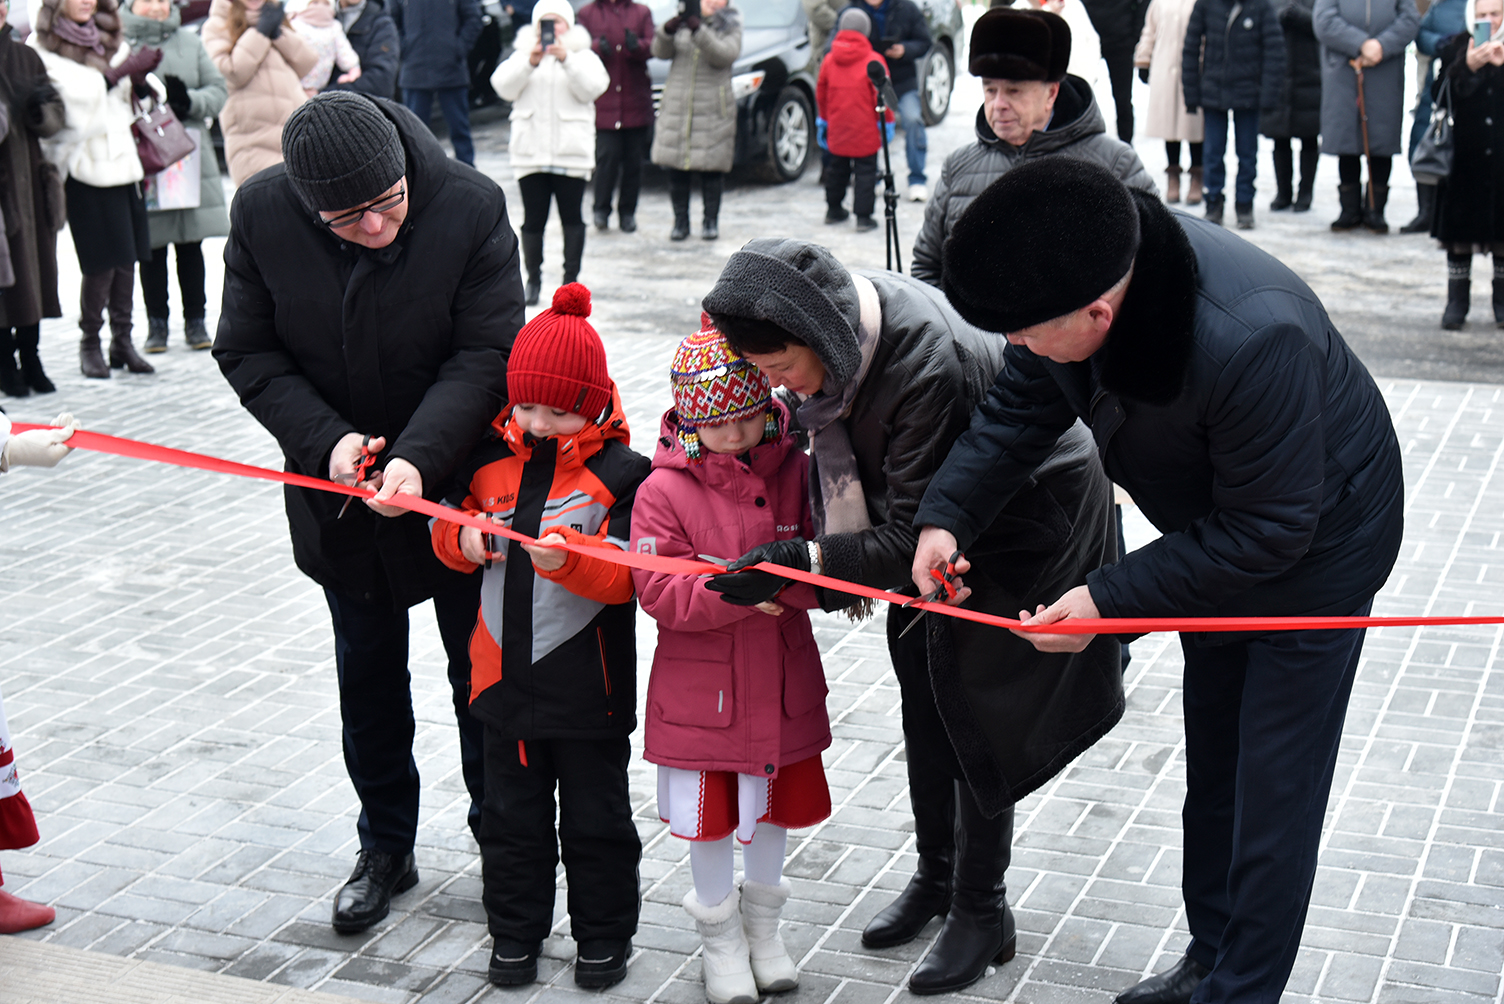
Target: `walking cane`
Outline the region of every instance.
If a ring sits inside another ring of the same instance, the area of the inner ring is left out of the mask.
[[[1359,112],[1364,155],[1368,165],[1369,182],[1368,187],[1368,201],[1370,210],[1375,212],[1376,208],[1373,184],[1374,166],[1373,158],[1370,151],[1370,146],[1364,87],[1364,75],[1362,67],[1353,61],[1356,79],[1357,97],[1357,103]]]

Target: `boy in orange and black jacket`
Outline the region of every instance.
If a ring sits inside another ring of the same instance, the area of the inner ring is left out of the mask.
[[[517,335],[508,363],[508,406],[462,469],[445,504],[481,514],[539,541],[528,546],[440,520],[431,524],[434,552],[449,567],[472,573],[485,564],[479,618],[471,640],[470,712],[485,725],[485,789],[480,836],[483,865],[483,901],[494,942],[488,976],[498,986],[533,982],[541,943],[551,929],[559,846],[564,845],[572,932],[578,946],[575,982],[584,987],[605,987],[623,979],[639,912],[638,867],[641,849],[628,798],[629,735],[635,728],[635,601],[628,567],[546,545],[567,542],[628,548],[632,502],[651,462],[628,447],[629,434],[600,339],[589,323],[589,290],[571,283]],[[554,830],[556,785],[560,793],[557,836]]]

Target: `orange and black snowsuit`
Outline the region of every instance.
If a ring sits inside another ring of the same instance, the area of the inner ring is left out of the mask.
[[[496,536],[491,550],[506,553],[483,572],[480,612],[471,640],[471,713],[485,725],[485,793],[479,837],[483,861],[483,900],[492,937],[533,948],[547,936],[552,922],[559,843],[563,844],[570,889],[590,890],[588,897],[570,896],[571,927],[576,940],[626,940],[635,933],[639,908],[637,870],[641,847],[631,816],[627,776],[636,697],[635,601],[629,568],[568,551],[565,566],[553,572],[538,571],[521,545]],[[628,430],[614,386],[610,415],[573,436],[534,439],[504,410],[463,468],[445,503],[468,512],[498,514],[511,529],[537,539],[555,530],[571,541],[629,547],[632,503],[651,462],[630,449]],[[459,550],[459,525],[435,520],[430,529],[435,553],[447,566],[467,573],[478,570]],[[555,787],[559,795],[558,827],[555,835]]]

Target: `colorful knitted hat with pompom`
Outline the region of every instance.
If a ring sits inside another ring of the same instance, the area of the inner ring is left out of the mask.
[[[611,402],[611,382],[607,369],[605,350],[597,332],[586,319],[591,312],[590,291],[580,283],[569,283],[555,291],[551,308],[541,311],[518,332],[509,357],[507,370],[508,398],[513,403],[538,404],[582,415],[593,421],[598,420]]]
[[[671,364],[671,385],[680,434],[691,457],[698,457],[697,428],[721,425],[764,414],[769,414],[770,430],[776,433],[776,424],[772,419],[772,397],[770,382],[758,369],[735,352],[707,314],[702,313],[700,330],[681,341]]]

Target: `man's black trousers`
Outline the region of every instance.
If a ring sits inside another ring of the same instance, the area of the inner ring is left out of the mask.
[[[393,610],[389,603],[371,603],[326,588],[333,623],[346,768],[363,807],[357,825],[361,847],[401,856],[413,850],[419,817],[419,776],[412,750],[415,730],[408,665],[409,612]],[[470,665],[468,646],[479,608],[480,575],[455,576],[450,586],[433,597],[437,623],[448,661],[447,670],[459,731],[462,772],[471,800],[468,816],[472,833],[479,828],[482,793],[482,727],[468,712]]]
[[[555,869],[562,856],[568,882],[568,906],[572,935],[577,941],[630,939],[635,933],[640,909],[639,868],[642,847],[632,818],[628,790],[629,738],[519,740],[485,728],[485,799],[479,840],[483,866],[483,901],[492,937],[532,945],[546,938],[552,926],[556,887]]]
[[[1192,942],[1186,954],[1213,971],[1192,997],[1193,1004],[1277,1004],[1288,979],[1300,942],[1317,864],[1317,853],[1345,715],[1364,637],[1363,630],[1278,632],[1226,645],[1198,646],[1195,639],[1182,636],[1185,665],[1183,694],[1187,758],[1187,792],[1184,808],[1183,890]],[[1371,603],[1353,613],[1365,616]]]
[[[1132,102],[1132,94],[1134,70],[1133,61],[1133,47],[1102,53],[1107,65],[1109,80],[1115,107],[1118,137],[1125,143],[1132,144],[1134,132],[1134,114]]]
[[[620,215],[635,216],[640,191],[642,163],[647,153],[649,126],[609,130],[597,130],[596,149],[596,171],[594,181],[594,211],[609,214],[619,177],[620,185],[617,207]]]

